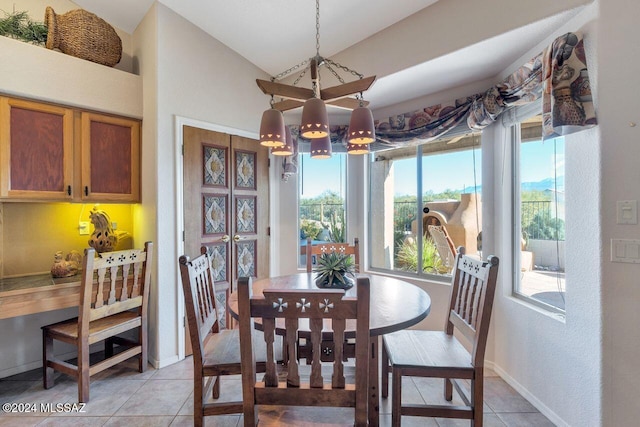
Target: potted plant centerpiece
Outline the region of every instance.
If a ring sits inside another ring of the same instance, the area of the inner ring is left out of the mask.
[[[337,252],[329,252],[318,255],[317,265],[313,271],[317,273],[316,280],[316,285],[320,288],[331,288],[350,289],[354,284],[355,272],[355,265],[350,255]]]

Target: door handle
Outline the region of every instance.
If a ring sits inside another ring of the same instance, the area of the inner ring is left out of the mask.
[[[225,235],[223,236],[222,236],[220,240],[223,242],[229,242],[230,238],[229,235]]]
[[[241,237],[240,236],[236,234],[233,238],[234,242],[237,242],[241,240]]]

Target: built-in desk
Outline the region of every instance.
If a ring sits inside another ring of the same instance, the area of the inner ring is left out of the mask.
[[[0,319],[72,307],[78,307],[80,299],[81,274],[65,278],[52,278],[50,273],[33,275],[0,279]]]

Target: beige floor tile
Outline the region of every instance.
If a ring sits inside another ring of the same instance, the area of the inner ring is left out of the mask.
[[[193,358],[190,356],[180,361],[165,367],[159,370],[154,371],[154,375],[150,378],[155,380],[162,379],[193,379]]]
[[[460,419],[452,419],[438,418],[436,419],[438,427],[469,427],[471,421]],[[489,414],[485,413],[483,417],[483,427],[505,427],[505,425],[496,414],[490,413]]]
[[[148,380],[115,414],[116,416],[137,415],[171,415],[175,416],[188,398],[193,389],[193,380]]]
[[[48,417],[41,422],[38,426],[42,427],[94,427],[103,426],[109,419],[109,417],[84,417],[80,418],[74,417]]]
[[[104,380],[92,382],[90,386],[90,400],[84,407],[82,413],[78,412],[68,413],[70,414],[60,413],[55,415],[60,416],[111,416],[127,402],[141,388],[144,383],[138,380]]]
[[[219,416],[213,416],[205,417],[205,427],[236,427],[241,426],[240,422],[241,416],[239,415],[221,415]],[[194,423],[193,422],[193,416],[179,416],[181,415],[175,417],[170,427],[192,427]]]
[[[511,412],[538,412],[536,408],[532,405],[514,389],[500,378],[486,378],[484,384],[484,400],[494,413]]]
[[[550,420],[537,411],[536,413],[499,413],[497,415],[507,427],[554,427],[555,425]]]
[[[115,416],[108,419],[104,425],[104,427],[167,427],[170,425],[174,418],[173,416]]]
[[[42,417],[22,415],[20,416],[0,416],[0,427],[30,427],[35,426],[43,421]]]

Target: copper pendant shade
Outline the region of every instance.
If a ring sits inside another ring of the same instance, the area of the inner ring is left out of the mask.
[[[276,156],[288,156],[296,154],[297,150],[297,139],[293,140],[289,127],[285,126],[285,144],[280,147],[274,147],[271,149],[271,153]]]
[[[304,103],[300,128],[300,134],[305,138],[311,139],[324,138],[329,134],[329,122],[325,102],[318,98],[310,98]]]
[[[264,111],[261,122],[260,129],[260,144],[269,147],[280,147],[286,144],[284,117],[280,111],[272,108]]]
[[[348,142],[354,144],[362,145],[363,144],[369,144],[375,141],[375,130],[372,112],[366,107],[361,106],[352,111],[348,133]]]
[[[332,153],[331,140],[329,134],[323,138],[312,139],[311,142],[310,153],[311,151],[310,157],[316,159],[327,159],[331,157]]]

